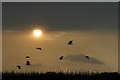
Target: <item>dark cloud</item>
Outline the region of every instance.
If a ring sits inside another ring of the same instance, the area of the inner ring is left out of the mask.
[[[25,30],[31,29],[31,28],[36,25],[40,25],[43,29],[54,30],[108,30],[106,31],[113,30],[117,30],[117,25],[118,25],[117,21],[118,15],[118,10],[117,3],[113,2],[113,3],[76,3],[68,3],[70,2],[64,3],[52,3],[54,2],[49,3],[45,2],[47,3],[42,2],[32,3],[26,2],[28,3],[11,3],[4,2],[2,7],[2,11],[3,17],[2,15],[3,23],[3,30]]]
[[[79,62],[89,63],[94,64],[103,64],[103,62],[93,57],[90,57],[88,60],[85,56],[87,55],[81,54],[77,55],[70,55],[66,56],[66,59],[68,59],[72,61]]]

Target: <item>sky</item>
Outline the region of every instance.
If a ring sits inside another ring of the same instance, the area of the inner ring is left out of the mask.
[[[58,2],[60,3],[54,2],[44,2],[46,3],[42,2],[34,3],[36,2],[27,3],[29,2],[10,3],[4,2],[2,6],[3,15],[2,17],[3,25],[2,30],[3,28],[3,39],[2,37],[3,43],[2,45],[3,49],[3,71],[10,71],[14,70],[15,71],[19,71],[16,65],[20,65],[22,67],[21,71],[44,71],[42,72],[51,71],[97,71],[101,72],[110,71],[117,71],[118,69],[118,10],[117,3],[113,2],[100,3],[96,2],[92,3],[74,2],[75,3],[65,2]],[[37,28],[41,29],[42,33],[42,36],[36,38],[33,34],[33,30],[35,29]],[[30,57],[29,61],[31,62],[31,66],[26,66],[25,64],[26,60],[25,56],[29,55]],[[73,45],[68,45],[67,42],[71,40],[73,40]],[[40,47],[43,49],[40,51],[36,50],[36,47]],[[61,62],[59,59],[60,56],[64,56],[63,60]],[[86,54],[87,55],[91,58],[89,60],[85,58]]]

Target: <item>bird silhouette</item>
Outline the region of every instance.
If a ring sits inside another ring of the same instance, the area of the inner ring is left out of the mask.
[[[26,56],[26,58],[31,58],[28,56]]]
[[[20,68],[21,70],[21,66],[17,66],[19,70]]]
[[[62,56],[58,59],[61,60],[63,59],[63,56]]]
[[[37,48],[35,49],[42,50],[42,48],[41,48]]]
[[[73,45],[73,41],[72,40],[68,42],[68,45]]]
[[[27,60],[26,65],[30,65],[30,61],[28,61]]]
[[[84,56],[88,59],[89,59],[89,56]]]

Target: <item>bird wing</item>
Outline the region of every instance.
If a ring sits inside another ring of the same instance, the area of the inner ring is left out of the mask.
[[[69,41],[68,44],[71,45],[73,41]]]
[[[62,60],[63,58],[63,56],[62,56],[58,59]]]
[[[22,68],[20,66],[16,66],[20,69]]]
[[[42,49],[40,48],[35,48],[40,50]]]
[[[84,56],[88,59],[89,59],[89,56]]]

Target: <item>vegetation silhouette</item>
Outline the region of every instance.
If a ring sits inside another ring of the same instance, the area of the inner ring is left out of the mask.
[[[77,73],[67,72],[66,73],[60,72],[48,72],[44,73],[34,72],[28,73],[30,72],[18,73],[17,73],[13,71],[14,72],[3,72],[2,76],[2,80],[119,80],[120,78],[120,74],[116,72],[111,72],[97,73],[91,73],[87,72],[83,73],[81,72]]]

